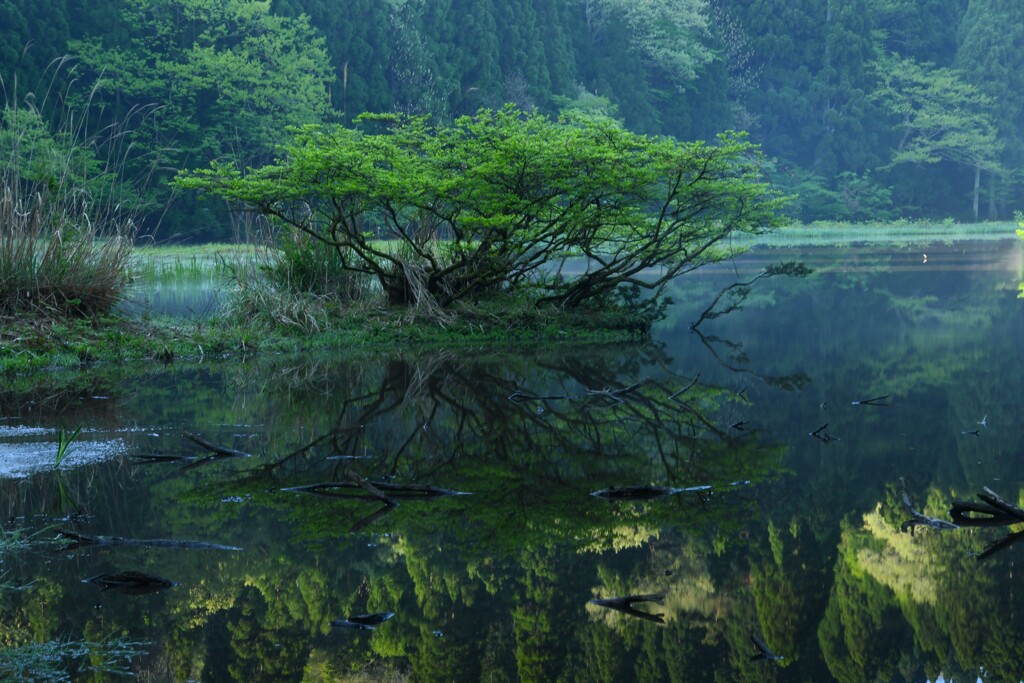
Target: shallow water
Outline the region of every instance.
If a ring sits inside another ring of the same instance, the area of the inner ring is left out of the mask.
[[[0,583],[32,585],[26,590],[0,589],[1,648],[54,639],[100,641],[114,634],[149,643],[131,665],[140,680],[363,680],[708,681],[1020,680],[1024,606],[1012,572],[1024,545],[977,556],[1018,527],[899,531],[912,516],[901,494],[922,514],[945,520],[952,498],[972,499],[986,487],[1017,504],[1024,484],[1016,416],[1024,373],[1017,352],[1024,325],[1021,246],[1005,241],[890,249],[763,250],[681,280],[653,345],[579,348],[469,349],[346,358],[267,357],[219,364],[96,368],[0,394],[0,517],[29,544],[0,550]],[[688,328],[716,291],[772,262],[802,260],[816,269],[809,278],[759,281],[739,311]],[[82,580],[132,570],[173,583],[103,587]],[[58,428],[84,427],[59,472],[52,467]],[[617,609],[589,601],[630,595],[664,596]],[[182,431],[248,456],[215,457]],[[56,531],[119,541],[76,547]],[[371,628],[354,627],[360,614],[395,613]],[[85,660],[64,662],[75,678],[88,679]]]

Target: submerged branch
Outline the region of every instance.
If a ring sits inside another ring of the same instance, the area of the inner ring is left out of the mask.
[[[187,431],[183,430],[181,435],[188,439],[219,456],[224,457],[241,457],[250,458],[251,454],[241,451],[217,445],[210,442],[198,436]]]
[[[64,529],[58,529],[57,534],[61,539],[72,542],[65,548],[75,549],[85,546],[107,547],[123,545],[130,545],[150,547],[182,548],[187,549],[203,549],[233,551],[242,551],[240,547],[197,541],[186,541],[170,539],[131,539],[119,537],[88,536]]]

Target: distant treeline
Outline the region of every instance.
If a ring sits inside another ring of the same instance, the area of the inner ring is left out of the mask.
[[[74,83],[109,117],[124,115],[137,105],[162,105],[140,129],[163,169],[203,166],[218,158],[253,164],[269,160],[287,125],[323,121],[348,123],[363,111],[430,114],[443,121],[507,102],[553,114],[567,108],[619,118],[633,131],[702,139],[729,128],[749,131],[773,161],[772,178],[784,191],[798,195],[789,212],[800,221],[914,218],[1006,219],[1023,203],[1024,136],[1024,4],[1018,0],[576,0],[7,0],[0,4],[0,71],[8,97],[40,90],[54,72],[46,66],[61,54],[75,56]],[[223,219],[187,197],[165,219],[171,230],[201,237],[226,237]]]

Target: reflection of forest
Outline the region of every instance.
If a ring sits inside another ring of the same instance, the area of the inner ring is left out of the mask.
[[[176,432],[183,427],[253,456],[211,461],[151,462],[134,459],[0,483],[6,529],[72,524],[85,534],[197,540],[243,546],[243,553],[126,548],[53,553],[51,543],[1,550],[0,583],[36,581],[28,591],[0,590],[0,648],[59,638],[102,639],[114,634],[152,642],[136,670],[142,680],[826,681],[1021,680],[1020,639],[1024,616],[1012,579],[1018,545],[980,562],[971,556],[1004,532],[988,529],[898,531],[907,514],[896,485],[902,477],[919,511],[943,519],[951,503],[989,485],[1016,503],[1022,491],[1012,417],[1022,371],[1009,362],[1022,324],[1012,289],[1001,295],[985,277],[957,270],[925,285],[909,274],[825,269],[806,281],[777,283],[754,293],[743,312],[703,325],[718,358],[695,336],[680,330],[663,347],[506,354],[439,353],[312,364],[272,358],[239,367],[177,368],[135,380],[129,375],[97,380],[37,419],[53,427],[67,410],[79,421],[138,425],[133,455],[197,454]],[[443,487],[473,495],[398,500],[392,508],[354,484],[355,499],[281,490],[316,483],[360,481]],[[145,571],[179,584],[156,593],[126,597],[79,583],[84,577],[120,570]],[[587,603],[593,598],[664,593],[664,603],[640,609],[664,614],[664,625]],[[588,495],[597,489],[650,484],[683,488],[710,487],[647,500],[609,501]],[[333,630],[329,621],[383,610],[397,614],[374,630]],[[889,408],[850,406],[850,400],[891,393]],[[756,659],[755,634],[783,659]],[[109,395],[89,413],[80,395]],[[826,421],[831,443],[807,436]],[[966,434],[985,414],[988,423],[980,437]]]

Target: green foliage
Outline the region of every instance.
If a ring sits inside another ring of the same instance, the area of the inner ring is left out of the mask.
[[[856,223],[861,222],[894,220],[897,216],[893,204],[891,188],[880,186],[870,173],[859,175],[849,172],[840,173],[831,181],[817,174],[795,169],[777,180],[780,190],[793,197],[787,208],[787,213],[797,220],[806,223],[814,221],[817,217],[828,216],[832,221]]]
[[[931,164],[946,160],[966,166],[976,171],[974,189],[973,216],[978,219],[978,199],[979,177],[982,170],[992,173],[1003,173],[999,160],[1005,142],[998,135],[994,107],[995,100],[983,94],[981,90],[964,80],[961,74],[950,68],[935,68],[928,64],[918,64],[910,59],[891,56],[878,62],[878,70],[883,85],[872,95],[895,117],[902,136],[892,155],[891,164]]]
[[[627,0],[588,0],[585,4],[589,25],[598,32],[608,23],[623,23],[628,27],[632,47],[641,53],[648,62],[664,72],[670,81],[680,88],[694,81],[702,67],[713,60],[715,56],[706,43],[709,19],[708,15],[709,7],[706,0],[657,0],[640,3]]]
[[[305,18],[287,19],[270,13],[270,3],[251,0],[162,0],[156,1],[128,0],[121,16],[130,37],[124,45],[108,46],[98,37],[71,43],[71,53],[97,76],[97,98],[121,108],[125,100],[136,105],[160,105],[159,113],[151,122],[152,143],[171,145],[190,139],[188,150],[167,151],[173,163],[197,156],[204,161],[225,156],[246,161],[266,158],[286,126],[323,120],[329,111],[328,86],[332,81],[323,39],[315,34]]]
[[[724,134],[713,144],[636,136],[608,119],[588,117],[555,121],[508,107],[461,118],[449,127],[431,127],[424,118],[363,116],[361,130],[319,126],[300,128],[277,163],[246,172],[221,164],[177,176],[177,185],[228,199],[337,250],[336,261],[353,274],[373,277],[390,304],[447,308],[456,303],[502,294],[525,295],[537,302],[574,308],[607,296],[621,286],[637,286],[658,293],[671,278],[731,255],[723,240],[736,233],[761,233],[778,224],[779,199],[762,180],[758,150],[740,134]],[[563,272],[569,258],[586,259],[582,274]],[[382,246],[381,237],[395,246]]]
[[[59,469],[67,458],[71,444],[81,431],[82,427],[81,424],[70,433],[66,432],[64,428],[58,429],[58,446],[54,461],[54,468]]]

